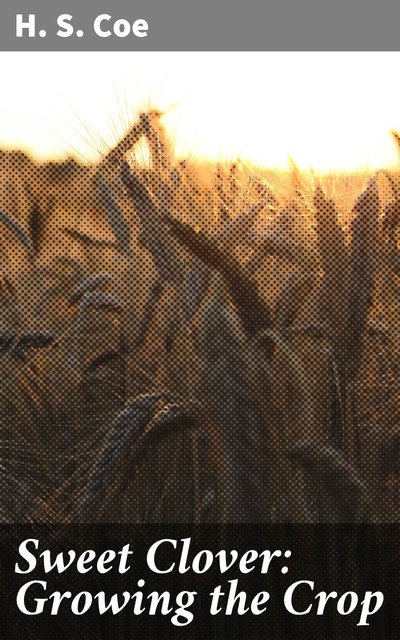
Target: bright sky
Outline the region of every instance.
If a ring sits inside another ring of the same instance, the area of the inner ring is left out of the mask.
[[[315,171],[371,169],[396,166],[400,160],[389,130],[400,129],[400,52],[303,52],[251,52],[101,53],[97,52],[51,53],[0,52],[0,60],[3,88],[0,104],[0,145],[28,149],[36,155],[49,158],[78,152],[87,159],[96,158],[96,151],[112,145],[139,111],[149,107],[165,110],[163,121],[174,142],[177,154],[231,160],[237,157],[268,166],[287,167],[289,154],[302,169],[312,167]]]

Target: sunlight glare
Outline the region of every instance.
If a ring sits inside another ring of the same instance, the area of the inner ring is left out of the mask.
[[[353,171],[398,166],[397,150],[390,134],[390,129],[400,129],[400,53],[292,52],[250,52],[102,53],[98,52],[52,53],[1,52],[0,59],[2,64],[4,93],[0,106],[0,144],[9,148],[22,148],[41,158],[62,158],[69,153],[91,162],[120,138],[141,110],[155,108],[164,112],[163,121],[177,157],[188,156],[215,161],[231,161],[240,156],[244,161],[271,167],[287,168],[289,155],[303,169],[312,168],[317,171]]]

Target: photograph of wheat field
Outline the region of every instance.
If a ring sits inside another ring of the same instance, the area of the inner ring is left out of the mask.
[[[295,523],[396,522],[400,520],[400,394],[399,377],[400,293],[400,127],[398,54],[306,54],[97,54],[1,54],[8,95],[0,112],[0,243],[0,329],[1,519],[2,523],[187,522]],[[49,134],[46,101],[60,118]],[[107,83],[108,63],[124,83]]]

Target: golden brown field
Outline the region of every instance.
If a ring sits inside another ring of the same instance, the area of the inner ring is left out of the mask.
[[[89,166],[73,160],[40,164],[19,151],[0,152],[1,200],[0,380],[2,521],[87,522],[371,522],[399,521],[399,376],[400,262],[398,228],[400,209],[398,177],[383,171],[370,175],[316,177],[296,170],[283,174],[241,164],[213,167],[174,159],[157,114],[147,113],[99,163]],[[137,163],[133,147],[144,138],[152,158],[146,167]]]

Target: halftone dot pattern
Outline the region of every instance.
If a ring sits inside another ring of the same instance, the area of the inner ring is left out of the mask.
[[[398,361],[400,258],[397,239],[400,208],[397,176],[382,171],[358,184],[335,195],[327,177],[318,182],[293,168],[282,187],[282,176],[247,170],[239,161],[227,167],[212,168],[172,158],[157,113],[142,114],[125,138],[96,165],[86,166],[73,160],[40,164],[19,152],[3,151],[0,155],[1,194],[0,199],[1,253],[0,281],[1,437],[2,522],[316,522],[393,522],[399,519],[399,390]],[[136,162],[132,148],[144,137],[152,159],[146,168]]]

